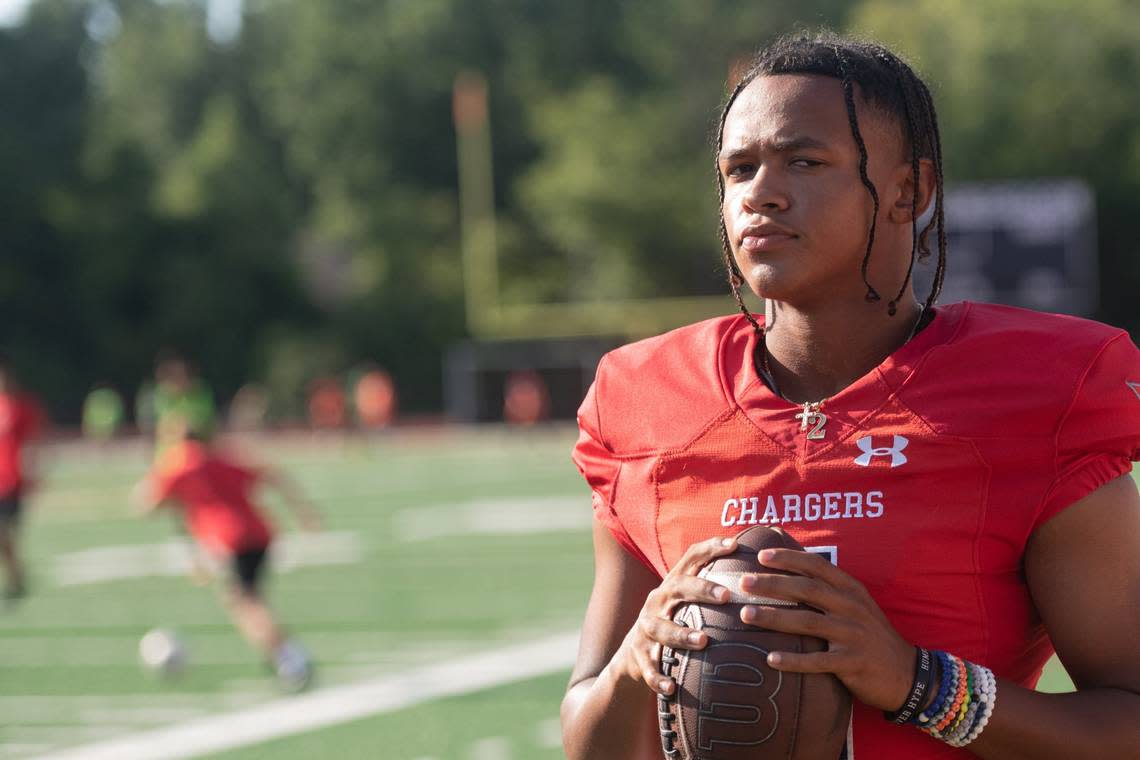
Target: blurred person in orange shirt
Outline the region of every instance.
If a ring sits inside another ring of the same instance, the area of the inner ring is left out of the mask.
[[[361,427],[370,430],[385,428],[392,424],[396,414],[397,404],[397,396],[394,383],[389,373],[376,365],[368,364],[363,367],[354,384],[353,397],[357,420]]]
[[[151,471],[135,490],[135,500],[143,511],[150,514],[165,506],[179,511],[186,528],[201,550],[210,554],[231,570],[223,591],[223,603],[241,634],[273,667],[283,688],[300,691],[312,680],[312,664],[304,649],[287,637],[261,592],[261,576],[273,537],[273,528],[253,499],[256,487],[265,483],[280,494],[306,530],[318,530],[321,522],[315,509],[283,474],[269,467],[248,465],[220,448],[200,431],[191,431],[189,424],[167,421],[170,445],[162,452]]]
[[[0,355],[0,562],[3,566],[6,578],[4,596],[9,602],[23,597],[26,592],[25,575],[18,548],[18,524],[24,500],[33,486],[31,453],[27,444],[41,432],[45,418],[40,406],[31,396],[20,389],[6,359]]]

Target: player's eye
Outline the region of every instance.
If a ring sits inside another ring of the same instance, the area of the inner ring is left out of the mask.
[[[753,164],[745,162],[730,165],[725,172],[725,177],[738,178],[750,175],[755,172],[755,167]]]
[[[811,168],[821,166],[824,162],[807,158],[797,158],[790,161],[791,165],[803,168]]]

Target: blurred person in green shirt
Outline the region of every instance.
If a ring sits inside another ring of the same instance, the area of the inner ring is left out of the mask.
[[[99,441],[106,441],[114,437],[121,427],[124,419],[124,404],[121,396],[113,388],[101,384],[92,389],[84,401],[81,424],[83,433],[86,438]]]
[[[171,354],[161,357],[156,367],[153,403],[155,426],[156,456],[160,455],[171,442],[180,438],[180,434],[172,429],[187,427],[192,435],[208,438],[213,435],[216,425],[216,409],[212,391],[200,378],[191,362],[178,355]]]

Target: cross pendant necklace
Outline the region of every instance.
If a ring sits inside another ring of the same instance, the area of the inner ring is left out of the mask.
[[[826,435],[826,425],[829,417],[821,411],[822,405],[829,399],[825,398],[812,402],[803,402],[801,411],[795,415],[795,419],[800,420],[800,431],[806,433],[806,440],[823,440]],[[761,334],[758,346],[760,357],[760,368],[768,384],[776,395],[784,398],[778,387],[774,376],[769,367],[768,354],[763,334]],[[925,304],[919,304],[918,315],[908,335],[900,346],[905,345],[916,335],[921,324],[926,311]]]
[[[807,440],[823,440],[826,435],[826,425],[829,417],[820,410],[827,398],[812,402],[804,402],[801,411],[795,415],[795,419],[800,420],[800,431],[806,433]],[[761,342],[760,347],[760,363],[762,371],[776,395],[783,397],[776,385],[775,377],[770,371],[766,346]]]
[[[795,415],[795,419],[801,420],[800,430],[806,433],[807,440],[821,440],[825,438],[826,432],[825,427],[829,417],[821,411],[823,400],[816,402],[805,402],[801,412]]]

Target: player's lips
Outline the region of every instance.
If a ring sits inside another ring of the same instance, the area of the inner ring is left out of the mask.
[[[771,223],[766,223],[758,225],[753,225],[745,228],[740,235],[740,246],[743,250],[753,252],[760,252],[773,250],[782,246],[798,237],[794,232],[785,227]]]

